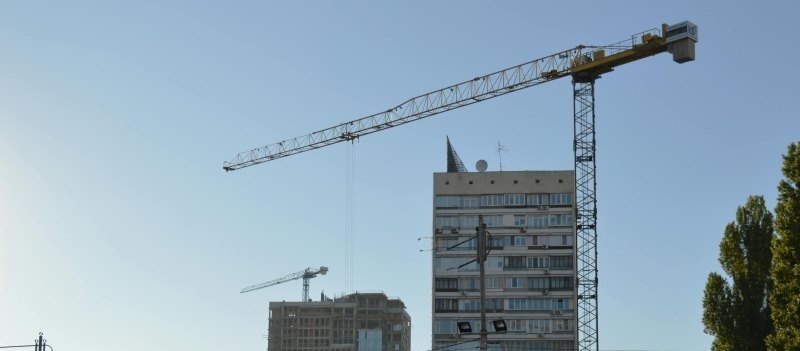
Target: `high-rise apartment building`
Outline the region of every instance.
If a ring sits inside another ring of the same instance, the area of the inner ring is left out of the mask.
[[[410,351],[410,317],[401,299],[389,299],[384,293],[356,293],[333,299],[322,296],[322,301],[292,302],[270,302],[269,336],[268,351],[328,351],[332,350],[351,351]]]
[[[476,258],[476,243],[474,239],[456,247],[451,246],[475,236],[479,215],[483,216],[489,234],[490,253],[485,264],[486,306],[489,335],[489,350],[521,351],[526,350],[575,350],[577,346],[576,271],[574,212],[574,171],[533,171],[465,172],[458,159],[458,167],[449,167],[449,173],[434,173],[433,293],[432,298],[433,329],[432,333],[433,349],[464,342],[478,335],[460,335],[456,322],[469,321],[474,332],[480,331],[479,268],[477,262],[467,263]],[[505,319],[508,332],[494,335],[491,320]],[[459,349],[479,346],[475,341],[454,346]]]

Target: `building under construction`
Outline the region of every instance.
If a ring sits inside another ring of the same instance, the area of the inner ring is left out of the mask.
[[[269,307],[270,313],[269,324],[268,351],[314,351],[337,350],[368,351],[410,351],[410,317],[403,302],[399,299],[390,299],[383,293],[356,293],[336,298],[329,298],[323,295],[321,301],[289,302],[271,302]]]

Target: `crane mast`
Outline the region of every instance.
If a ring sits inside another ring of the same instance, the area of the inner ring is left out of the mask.
[[[303,280],[303,290],[302,301],[309,301],[309,293],[310,279],[314,278],[318,275],[326,275],[328,268],[323,266],[318,269],[308,268],[304,270],[289,274],[283,277],[262,283],[249,286],[242,289],[239,293],[244,293],[268,287],[302,278]]]
[[[577,269],[576,279],[578,320],[577,327],[578,350],[585,351],[598,350],[597,257],[597,230],[595,100],[594,88],[596,79],[622,65],[665,52],[671,53],[675,62],[682,63],[693,61],[695,57],[695,44],[698,39],[697,25],[685,21],[670,26],[666,25],[635,34],[626,39],[609,45],[597,46],[579,46],[414,97],[384,111],[298,137],[281,141],[237,154],[234,158],[223,163],[224,171],[232,171],[346,141],[351,141],[363,136],[544,83],[566,77],[572,77],[573,94],[574,137],[573,142],[576,198],[575,205],[575,217]]]

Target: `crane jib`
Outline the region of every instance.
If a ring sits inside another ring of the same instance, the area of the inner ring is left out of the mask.
[[[610,71],[615,67],[666,51],[674,44],[660,34],[664,30],[652,29],[634,35],[627,39],[605,46],[580,46],[472,79],[412,98],[388,110],[311,133],[237,154],[231,161],[224,162],[223,170],[232,171],[345,141],[352,141],[368,134],[387,129],[536,85],[572,75],[576,79],[592,79]],[[680,32],[676,35],[687,36],[686,31]],[[694,52],[692,44],[691,51],[691,60]],[[695,27],[694,32],[695,38],[697,32]]]
[[[328,267],[323,266],[318,269],[309,268],[269,281],[262,283],[249,286],[242,289],[239,293],[244,293],[272,286],[294,280],[300,279],[304,279],[304,289],[303,300],[307,300],[308,296],[308,279],[314,278],[318,275],[326,275],[328,271]]]

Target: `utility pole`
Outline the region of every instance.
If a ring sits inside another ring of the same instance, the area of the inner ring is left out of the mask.
[[[484,223],[483,216],[479,214],[479,224],[477,236],[477,260],[479,265],[480,289],[481,328],[480,335],[480,351],[486,351],[488,348],[488,333],[486,325],[487,322],[486,317],[485,290],[485,271],[486,249],[486,224]]]
[[[38,351],[45,351],[46,342],[47,341],[43,339],[43,334],[41,331],[39,334],[38,341],[35,341],[35,350]]]

